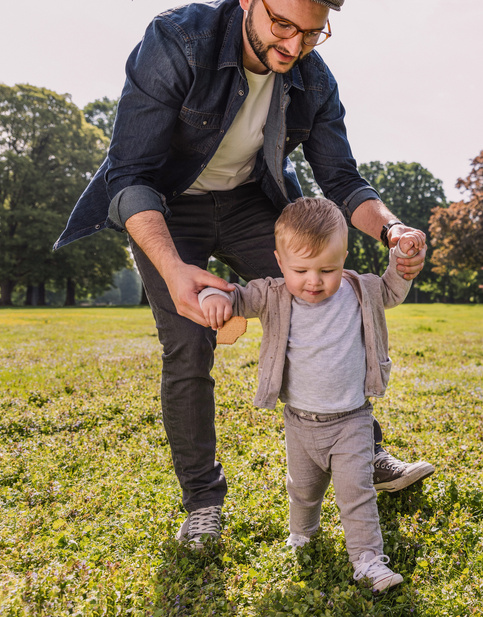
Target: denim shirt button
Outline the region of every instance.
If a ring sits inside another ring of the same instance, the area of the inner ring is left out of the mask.
[[[244,95],[244,91],[240,89],[238,92],[239,95],[242,96]]]
[[[205,126],[206,124],[207,126],[207,121],[206,120],[201,123]]]
[[[96,224],[95,227],[96,230],[98,230],[102,227],[101,226],[100,224]]]

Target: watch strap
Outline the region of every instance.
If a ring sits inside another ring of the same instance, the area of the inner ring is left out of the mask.
[[[402,225],[404,224],[400,221],[395,219],[392,219],[385,224],[383,225],[380,236],[381,241],[386,248],[390,247],[389,246],[388,236],[388,232],[390,228],[396,225]]]

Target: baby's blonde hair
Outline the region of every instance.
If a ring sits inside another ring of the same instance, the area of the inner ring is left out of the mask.
[[[285,207],[275,225],[275,239],[277,251],[282,247],[297,253],[303,252],[309,256],[317,255],[324,249],[330,238],[337,234],[347,243],[348,228],[344,217],[340,209],[330,200],[323,198],[314,198],[302,197]]]

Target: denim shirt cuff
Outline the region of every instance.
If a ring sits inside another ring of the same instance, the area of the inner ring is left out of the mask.
[[[161,212],[166,219],[169,219],[171,213],[165,202],[164,196],[148,186],[144,185],[133,185],[124,188],[116,194],[110,203],[108,216],[111,221],[124,229],[126,221],[132,216],[140,212],[151,210],[155,210]]]
[[[353,213],[359,205],[366,201],[375,199],[379,200],[381,199],[376,190],[369,186],[363,186],[365,187],[360,187],[353,191],[343,202],[343,206],[342,210],[349,224]]]

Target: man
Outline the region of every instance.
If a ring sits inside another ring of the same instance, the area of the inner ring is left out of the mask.
[[[81,198],[55,248],[108,226],[127,230],[163,346],[162,406],[163,418],[188,517],[176,537],[192,539],[198,547],[203,533],[219,536],[221,507],[226,493],[226,482],[221,464],[215,460],[214,383],[210,373],[214,360],[215,334],[207,325],[199,308],[197,294],[208,285],[229,291],[234,287],[205,271],[210,255],[227,264],[245,280],[281,275],[274,256],[273,226],[282,208],[302,194],[289,155],[300,143],[324,194],[338,205],[352,225],[392,247],[408,227],[395,220],[372,187],[360,177],[347,140],[336,81],[314,48],[330,37],[329,11],[340,9],[345,0],[218,0],[209,3],[191,4],[159,15],[149,26],[142,42],[134,49],[126,65],[126,82],[119,104],[109,156]],[[375,483],[377,490],[399,490],[434,472],[433,466],[423,462],[408,465],[393,458],[382,449],[380,427],[375,423]],[[412,280],[423,267],[424,251],[408,259],[399,260],[399,270]]]

